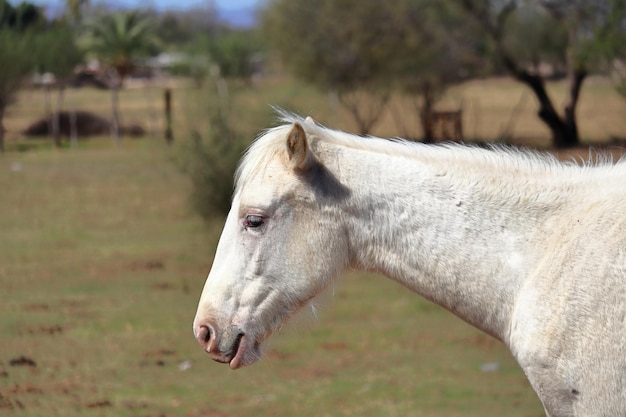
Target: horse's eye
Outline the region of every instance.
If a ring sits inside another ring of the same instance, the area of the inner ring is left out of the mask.
[[[250,214],[246,216],[245,222],[245,226],[247,227],[254,228],[260,227],[264,222],[264,218],[262,217],[263,216]]]

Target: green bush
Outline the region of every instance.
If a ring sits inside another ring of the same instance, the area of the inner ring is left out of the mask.
[[[209,112],[210,126],[204,135],[193,131],[190,143],[185,152],[185,170],[191,178],[192,184],[191,203],[194,210],[206,220],[210,220],[218,216],[225,216],[230,208],[233,186],[233,177],[239,160],[249,141],[236,132],[228,118],[219,108],[211,108]]]

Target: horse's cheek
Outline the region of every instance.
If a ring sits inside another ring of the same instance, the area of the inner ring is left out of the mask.
[[[337,235],[337,227],[329,227],[329,223],[318,227],[314,232],[310,234],[308,243],[309,247],[306,253],[306,258],[302,260],[308,266],[309,274],[314,281],[314,291],[318,293],[324,290],[331,280],[343,271],[342,265],[345,263],[345,243],[341,237]],[[312,248],[318,248],[313,251]]]

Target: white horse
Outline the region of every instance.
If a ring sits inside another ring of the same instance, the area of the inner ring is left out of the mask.
[[[550,416],[626,416],[626,162],[600,163],[580,167],[533,154],[504,149],[483,149],[460,146],[429,146],[401,141],[359,137],[322,127],[309,119],[284,114],[285,125],[269,130],[250,147],[238,170],[234,197],[200,301],[193,325],[195,337],[214,360],[227,363],[234,369],[254,363],[260,356],[260,345],[286,320],[326,288],[333,279],[348,269],[378,271],[445,308],[509,346]]]

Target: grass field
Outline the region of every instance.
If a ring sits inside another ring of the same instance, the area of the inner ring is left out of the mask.
[[[190,180],[180,171],[180,145],[169,149],[156,138],[126,140],[117,148],[107,137],[80,143],[78,149],[54,149],[45,144],[18,139],[17,132],[42,110],[33,91],[24,93],[8,115],[9,149],[0,159],[0,416],[167,416],[459,416],[542,416],[542,407],[513,359],[503,345],[383,277],[351,273],[318,303],[319,320],[306,313],[269,342],[263,362],[236,372],[209,360],[192,337],[191,324],[204,279],[209,270],[221,223],[220,219],[206,225],[189,209]],[[294,84],[269,83],[250,94],[239,96],[235,104],[251,137],[271,121],[270,103],[312,114],[323,122],[339,117],[329,111],[326,98]],[[161,124],[159,109],[160,88],[125,91],[122,98],[126,119],[154,125],[155,136]],[[184,141],[189,129],[203,129],[200,93],[192,88],[175,90],[178,142]],[[67,102],[105,112],[108,107],[107,93],[91,90],[69,91]],[[626,131],[623,116],[587,136],[599,140]],[[384,120],[377,133],[394,134],[389,120]],[[338,126],[350,130],[350,122],[342,117]],[[483,85],[484,95],[497,94]],[[504,116],[493,124],[509,120]]]
[[[236,372],[210,361],[192,338],[191,323],[203,282],[210,265],[218,230],[201,222],[186,206],[189,186],[172,161],[172,149],[144,140],[125,144],[119,149],[44,150],[4,155],[0,161],[0,187],[3,191],[0,218],[0,414],[27,416],[195,416],[446,415],[541,415],[539,403],[507,351],[500,344],[382,277],[351,275],[321,302],[320,323],[304,316],[272,341],[261,364]],[[484,363],[499,363],[497,372],[480,372]]]

